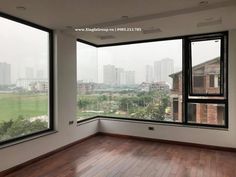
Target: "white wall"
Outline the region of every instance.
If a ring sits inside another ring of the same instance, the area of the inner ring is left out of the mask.
[[[76,38],[72,36],[67,35],[60,32],[56,33],[55,47],[57,50],[55,51],[56,57],[56,72],[55,87],[56,91],[55,95],[56,99],[55,101],[56,105],[56,116],[55,114],[56,119],[57,133],[53,134],[29,141],[2,149],[0,149],[0,171],[7,169],[51,151],[75,141],[93,134],[97,132],[97,121],[91,122],[77,127],[75,122],[74,126],[68,124],[69,120],[74,120],[76,123],[76,108],[75,110],[76,104],[76,62]]]
[[[229,129],[227,130],[206,129],[200,128],[192,128],[180,126],[172,126],[156,124],[155,125],[126,122],[121,122],[113,120],[101,119],[100,122],[99,128],[101,132],[130,135],[133,136],[137,136],[169,140],[187,142],[203,144],[219,146],[228,147],[232,147],[236,148],[236,96],[236,62],[236,30],[232,30],[229,34]],[[155,131],[148,130],[148,126],[154,126]]]

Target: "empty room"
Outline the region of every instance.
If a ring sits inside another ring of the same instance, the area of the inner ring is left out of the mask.
[[[236,37],[236,0],[115,0],[40,0],[0,0],[0,177],[236,177]]]

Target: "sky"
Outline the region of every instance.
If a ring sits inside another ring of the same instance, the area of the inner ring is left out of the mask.
[[[140,83],[145,81],[145,66],[149,65],[153,66],[155,61],[161,60],[165,58],[170,58],[174,60],[175,68],[181,68],[182,56],[182,40],[171,40],[173,41],[158,42],[154,42],[138,44],[117,46],[111,47],[107,47],[97,48],[84,44],[77,42],[77,80],[93,81],[101,83],[103,80],[103,66],[110,64],[128,71],[135,71],[135,77],[136,83]]]
[[[182,39],[177,40],[159,41],[155,42],[143,43],[127,45],[107,47],[98,48],[81,43],[77,41],[77,80],[80,80],[103,83],[103,66],[109,64],[113,65],[117,67],[122,68],[126,70],[131,70],[135,71],[135,77],[136,83],[140,83],[145,81],[145,66],[148,65],[153,66],[155,61],[158,61],[167,58],[171,58],[174,62],[174,72],[182,70]],[[220,56],[219,49],[220,42],[219,42],[213,40],[205,42],[196,42],[192,43],[193,61],[193,66],[206,61]]]
[[[11,65],[11,82],[14,83],[18,78],[25,78],[26,68],[32,68],[34,72],[34,76],[31,77],[36,76],[37,71],[43,71],[43,77],[47,78],[48,70],[48,57],[49,45],[48,40],[49,42],[49,37],[48,33],[16,22],[0,17],[0,62],[4,62]]]
[[[153,42],[118,46],[98,48],[77,42],[77,80],[89,81],[103,83],[103,66],[109,64],[114,65],[117,67],[127,70],[135,71],[135,79],[137,84],[145,81],[145,66],[149,65],[153,66],[154,62],[165,58],[169,58],[173,60],[175,70],[181,70],[182,60],[182,39],[173,40]],[[15,83],[17,79],[25,77],[27,68],[32,68],[33,72],[34,72],[32,77],[35,77],[37,72],[39,71],[43,72],[44,77],[47,78],[48,72],[49,50],[49,34],[46,32],[0,17],[0,62],[4,62],[11,65],[11,77],[12,83]],[[219,48],[220,42],[214,41],[210,41],[206,42],[197,42],[192,45],[193,51],[193,64],[195,65],[219,56]]]

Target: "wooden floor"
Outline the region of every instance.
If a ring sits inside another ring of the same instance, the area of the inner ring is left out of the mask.
[[[204,149],[185,146],[175,145],[139,140],[114,137],[103,135],[98,135],[83,142],[51,156],[45,159],[26,167],[14,173],[7,176],[8,177],[122,177],[201,177],[236,177],[236,153]]]

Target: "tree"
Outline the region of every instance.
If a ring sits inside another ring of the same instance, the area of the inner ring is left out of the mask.
[[[149,114],[148,116],[146,108],[141,108],[139,109],[134,113],[131,115],[131,117],[139,119],[148,119],[149,118]]]
[[[79,98],[78,103],[77,104],[80,109],[86,109],[87,106],[91,104],[89,100],[85,98]]]
[[[108,99],[109,98],[105,95],[100,95],[102,96],[98,96],[97,99],[99,102],[107,101]]]
[[[7,131],[12,125],[14,123],[13,120],[8,120],[10,121],[5,121],[0,123],[0,138],[1,140],[1,135],[5,134]]]
[[[122,97],[119,101],[119,109],[128,113],[134,110],[134,108],[138,105],[135,103],[139,102],[137,100],[137,98],[133,97]]]
[[[133,112],[132,117],[136,118],[147,119],[163,121],[165,118],[166,114],[166,110],[169,104],[169,96],[164,92],[157,92],[159,93],[155,93],[155,101],[151,101],[150,97],[147,97],[149,96],[142,94],[138,96],[145,98],[148,98],[148,104],[145,104],[146,106],[142,108],[138,108],[138,109],[134,114]]]
[[[31,133],[40,131],[44,130],[48,128],[48,126],[47,122],[39,120],[31,121],[28,119],[27,119],[20,115],[17,119],[13,120],[5,121],[1,123],[0,124],[0,140],[3,140],[12,138],[25,135],[27,134],[31,134]]]

